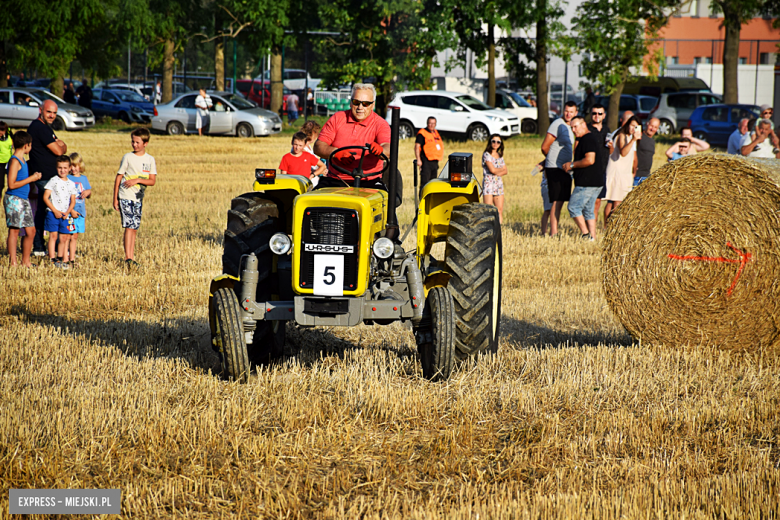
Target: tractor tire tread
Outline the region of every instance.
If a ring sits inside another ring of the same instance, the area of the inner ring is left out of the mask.
[[[489,205],[473,203],[456,206],[452,211],[449,230],[446,242],[445,259],[446,269],[451,275],[448,287],[453,299],[456,318],[456,354],[461,361],[482,352],[493,352],[497,351],[498,335],[498,323],[491,327],[494,306],[497,306],[496,318],[500,323],[501,231],[496,208]],[[498,276],[499,296],[493,295],[495,276]],[[498,255],[499,272],[495,272],[496,255]]]

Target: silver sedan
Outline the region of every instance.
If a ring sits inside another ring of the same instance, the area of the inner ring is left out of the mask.
[[[41,88],[26,88],[6,87],[0,89],[0,120],[5,121],[10,127],[27,127],[34,120],[38,118],[41,106],[45,100],[53,100],[58,106],[58,112],[57,117],[52,125],[55,131],[84,129],[94,126],[95,120],[94,114],[87,108],[77,105],[67,103],[60,98]]]
[[[209,94],[213,104],[209,112],[207,133],[211,135],[235,135],[239,137],[247,137],[271,135],[280,132],[282,127],[282,120],[277,114],[259,107],[253,102],[233,93],[219,92]],[[197,111],[194,101],[199,92],[190,92],[174,98],[171,102],[156,106],[156,114],[152,121],[152,129],[172,135],[182,135],[186,133],[197,133],[196,125]]]

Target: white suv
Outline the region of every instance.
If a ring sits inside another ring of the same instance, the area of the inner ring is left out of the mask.
[[[400,121],[399,137],[403,139],[414,137],[417,129],[426,128],[427,118],[433,116],[437,121],[437,131],[462,134],[472,141],[486,141],[491,134],[498,134],[503,137],[509,137],[520,133],[520,123],[518,117],[506,111],[492,108],[472,96],[460,92],[438,91],[411,91],[397,93],[389,105],[400,107]],[[388,107],[386,119],[390,123],[391,111]]]

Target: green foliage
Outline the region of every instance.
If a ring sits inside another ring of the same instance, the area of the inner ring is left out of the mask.
[[[326,30],[343,33],[339,36],[329,36],[315,41],[315,49],[323,56],[319,66],[326,84],[332,86],[360,81],[366,78],[372,78],[380,94],[388,98],[392,86],[398,89],[425,88],[429,82],[431,65],[435,63],[436,51],[454,44],[453,34],[449,31],[445,11],[437,2],[430,0],[388,0],[372,3],[355,0],[322,1],[318,8],[319,16]]]
[[[87,37],[96,30],[104,16],[106,6],[99,0],[61,0],[57,2],[47,2],[43,0],[6,0],[3,4],[3,15],[0,24],[0,37],[11,42],[13,46],[13,60],[11,65],[19,68],[28,67],[37,69],[43,76],[52,76],[61,75],[87,44]]]
[[[571,46],[564,45],[566,28],[560,20],[564,13],[560,2],[537,2],[534,0],[514,5],[515,11],[511,18],[513,29],[527,29],[535,25],[538,20],[542,19],[546,20],[547,26],[546,48],[549,54],[559,56],[566,60],[571,53]],[[517,81],[519,88],[531,88],[536,92],[537,82],[536,66],[537,42],[536,38],[506,37],[499,40],[498,44],[503,54],[509,75]]]
[[[580,49],[584,54],[582,64],[584,76],[593,83],[602,85],[605,92],[610,95],[623,85],[631,68],[638,68],[644,66],[651,40],[667,22],[670,9],[678,5],[678,0],[664,0],[654,3],[644,0],[588,0],[578,7],[577,15],[572,21],[577,35],[568,42],[571,47]],[[657,55],[652,55],[649,64],[658,59]]]

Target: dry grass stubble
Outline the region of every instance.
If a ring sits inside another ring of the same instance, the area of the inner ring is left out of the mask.
[[[401,326],[302,330],[289,327],[288,361],[254,376],[248,385],[227,384],[208,372],[219,366],[207,343],[206,296],[209,279],[220,271],[221,235],[230,198],[250,189],[253,168],[277,165],[288,138],[251,139],[153,137],[149,152],[158,159],[159,183],[149,191],[138,246],[139,272],[121,269],[121,229],[110,205],[110,192],[119,158],[129,147],[127,133],[64,133],[71,149],[84,154],[95,195],[88,205],[88,232],[80,246],[82,268],[64,273],[46,267],[32,272],[0,266],[6,289],[0,305],[0,510],[6,513],[9,487],[121,488],[125,515],[139,517],[219,517],[514,518],[777,517],[780,470],[778,400],[780,388],[777,354],[768,351],[740,354],[710,349],[635,346],[607,308],[599,282],[599,245],[577,241],[571,220],[563,219],[569,235],[559,242],[536,237],[541,212],[537,179],[526,175],[538,158],[539,139],[514,139],[507,142],[507,221],[504,232],[504,316],[499,356],[464,368],[445,384],[433,385],[422,379],[411,333]],[[408,196],[410,189],[411,141],[400,145]],[[447,151],[471,151],[479,158],[481,146],[448,142]],[[413,214],[407,202],[399,214],[404,226]]]

